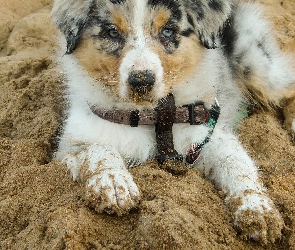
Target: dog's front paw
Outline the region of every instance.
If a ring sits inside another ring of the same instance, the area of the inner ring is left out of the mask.
[[[120,215],[124,214],[137,205],[140,199],[140,193],[129,172],[121,170],[105,170],[98,174],[90,177],[87,182],[86,187],[86,199],[90,206],[98,212],[106,212],[110,214],[116,213]]]
[[[248,195],[232,198],[230,201],[230,207],[235,208],[234,213],[234,225],[239,233],[241,233],[242,237],[265,244],[268,242],[273,242],[281,236],[281,231],[284,225],[284,223],[278,211],[275,207],[272,201],[267,197],[263,195],[255,193],[247,194]]]

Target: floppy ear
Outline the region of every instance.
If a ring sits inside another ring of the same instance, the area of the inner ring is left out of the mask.
[[[67,54],[72,53],[75,48],[78,41],[79,35],[84,25],[87,20],[92,4],[95,0],[55,0],[55,2],[51,13],[54,21],[58,28],[62,31],[66,38],[67,44]]]
[[[195,32],[198,33],[201,41],[205,47],[211,49],[216,48],[220,45],[217,38],[219,33],[223,28],[226,22],[229,18],[231,14],[232,5],[231,0],[184,0],[184,4],[187,14],[188,20],[192,27]]]

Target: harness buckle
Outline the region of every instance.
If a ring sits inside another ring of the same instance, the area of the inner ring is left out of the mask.
[[[200,105],[204,105],[204,103],[202,102],[199,102],[195,103],[186,105],[188,109],[189,115],[189,121],[190,125],[199,125],[203,122],[197,121],[196,122],[195,111],[195,107]]]

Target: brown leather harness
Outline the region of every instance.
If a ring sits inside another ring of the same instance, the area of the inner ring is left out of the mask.
[[[185,159],[187,163],[192,164],[197,160],[203,147],[209,140],[216,124],[220,113],[220,109],[217,100],[210,110],[207,110],[203,102],[199,102],[176,108],[173,94],[170,94],[159,100],[157,107],[152,110],[145,110],[141,111],[135,110],[121,110],[117,109],[109,110],[92,106],[90,107],[93,113],[104,120],[120,124],[129,125],[132,127],[136,127],[140,125],[155,125],[156,138],[158,153],[157,159],[162,165],[167,159],[183,160],[183,157],[174,149],[172,127],[174,123],[188,123],[191,125],[196,125],[205,124],[209,129],[207,135],[203,141],[192,145],[190,149],[187,153]]]

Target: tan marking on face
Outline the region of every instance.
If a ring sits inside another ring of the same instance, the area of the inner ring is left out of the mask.
[[[78,46],[74,52],[74,54],[79,61],[79,62],[92,78],[103,83],[107,86],[118,96],[118,92],[119,84],[120,80],[118,70],[119,72],[120,60],[116,56],[110,55],[101,51],[99,51],[95,48],[93,39],[89,37],[80,39]]]
[[[196,35],[192,35],[189,37],[182,37],[179,47],[173,54],[168,54],[162,49],[158,47],[154,48],[157,52],[156,52],[159,56],[161,60],[164,71],[164,78],[163,76],[165,87],[165,92],[168,94],[174,86],[181,83],[185,79],[191,76],[196,70],[198,65],[202,59],[205,48],[201,45],[199,40]]]
[[[161,30],[167,23],[171,15],[171,11],[164,8],[159,8],[161,9],[157,10],[153,19],[152,25],[153,29],[153,33],[158,34]]]
[[[125,18],[124,13],[120,12],[122,11],[117,11],[117,12],[112,13],[113,23],[118,29],[121,33],[121,34],[126,35],[128,32],[128,23],[126,19]]]

